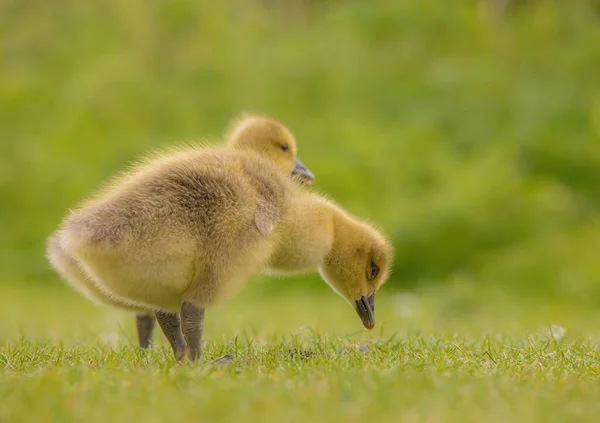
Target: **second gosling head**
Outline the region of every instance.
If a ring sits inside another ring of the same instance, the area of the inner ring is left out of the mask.
[[[266,116],[244,114],[234,119],[226,137],[226,144],[233,148],[252,150],[265,156],[280,167],[291,174],[302,183],[310,186],[315,180],[315,176],[297,157],[297,146],[295,138],[289,129],[279,122]]]
[[[390,241],[377,230],[368,224],[343,216],[343,222],[336,226],[334,239],[332,247],[319,269],[321,276],[333,290],[349,302],[361,319],[364,326],[368,329],[372,329],[375,324],[374,304],[376,291],[387,281],[390,275],[393,262],[394,249]]]

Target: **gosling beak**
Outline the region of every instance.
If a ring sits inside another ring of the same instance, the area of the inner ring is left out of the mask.
[[[368,297],[362,296],[361,299],[356,301],[356,309],[357,313],[360,317],[365,327],[370,330],[375,326],[374,305],[374,293]]]
[[[299,175],[301,180],[309,185],[315,180],[315,176],[297,157],[295,160],[295,167],[292,171],[292,175]]]

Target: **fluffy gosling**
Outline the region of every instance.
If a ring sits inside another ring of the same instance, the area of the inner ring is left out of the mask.
[[[296,140],[290,130],[281,123],[271,117],[251,114],[242,114],[232,121],[225,137],[225,145],[233,149],[253,151],[260,154],[274,163],[282,170],[303,184],[309,185],[314,182],[315,176],[297,157],[298,150]],[[54,235],[49,240],[47,250],[47,256],[52,265],[60,275],[86,297],[96,303],[124,308],[136,312],[136,327],[138,335],[138,343],[141,348],[147,348],[151,345],[155,323],[153,311],[132,306],[121,300],[115,301],[112,296],[95,283],[80,267],[77,261],[61,247],[58,237]]]
[[[177,358],[181,360],[186,353],[192,361],[199,356],[205,309],[215,306],[238,292],[252,275],[264,271],[286,275],[317,271],[333,290],[354,307],[367,329],[374,327],[374,294],[388,278],[393,261],[393,247],[386,237],[370,225],[353,217],[322,196],[308,192],[288,177],[275,164],[258,154],[248,151],[217,149],[191,149],[156,158],[119,179],[66,218],[56,236],[56,244],[76,261],[81,271],[115,302],[122,306],[152,309]]]

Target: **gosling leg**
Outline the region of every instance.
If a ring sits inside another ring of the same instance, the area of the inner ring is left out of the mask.
[[[153,340],[153,331],[155,326],[156,320],[153,314],[147,313],[137,313],[136,316],[136,322],[137,330],[138,334],[139,346],[144,349],[149,348]]]
[[[186,351],[186,342],[183,336],[181,325],[181,320],[179,315],[175,313],[170,313],[156,310],[155,313],[158,323],[170,344],[173,350],[175,356],[178,361],[182,361]]]
[[[188,302],[184,302],[181,309],[181,319],[183,331],[183,335],[187,344],[187,350],[189,361],[195,361],[201,356],[201,341],[204,323],[205,309],[199,308]]]

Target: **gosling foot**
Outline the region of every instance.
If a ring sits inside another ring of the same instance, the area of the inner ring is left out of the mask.
[[[183,333],[187,347],[187,355],[190,361],[194,361],[198,360],[201,354],[201,343],[204,321],[205,309],[197,307],[189,302],[183,302],[181,310],[181,318]]]
[[[140,313],[136,315],[136,324],[138,336],[139,346],[144,349],[150,348],[153,340],[153,333],[156,321],[154,315],[149,313]]]
[[[187,345],[182,332],[181,320],[179,314],[157,310],[155,313],[156,318],[161,328],[172,348],[175,356],[179,363],[181,362],[185,356]]]

